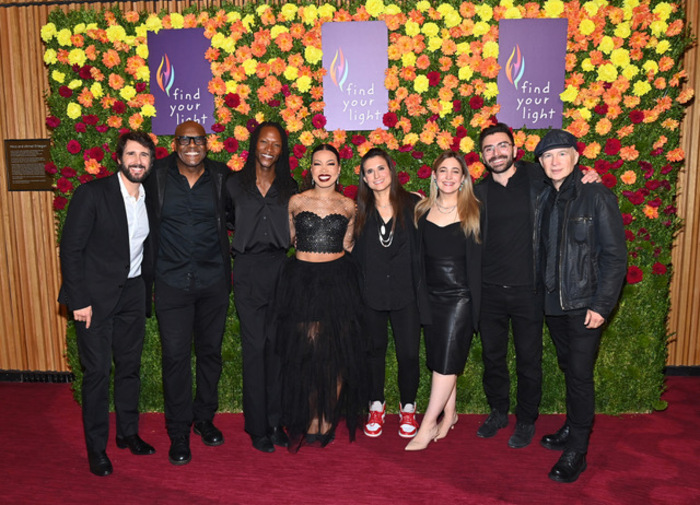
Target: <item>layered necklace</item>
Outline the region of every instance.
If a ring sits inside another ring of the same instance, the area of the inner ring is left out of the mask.
[[[443,214],[449,214],[453,212],[456,208],[458,204],[456,204],[452,206],[446,207],[440,204],[440,203],[436,198],[435,203],[439,212]]]
[[[392,226],[388,234],[387,233],[386,225],[377,210],[376,215],[378,226],[378,236],[381,247],[387,248],[391,246],[393,242],[395,229],[395,221],[392,222]],[[381,207],[384,208],[389,206],[387,205]]]

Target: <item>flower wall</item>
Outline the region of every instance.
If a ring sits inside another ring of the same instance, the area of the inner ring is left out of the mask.
[[[155,110],[149,88],[147,33],[201,26],[212,43],[206,54],[213,76],[208,89],[215,96],[216,122],[208,139],[210,156],[239,171],[245,160],[248,135],[263,120],[278,120],[288,129],[294,174],[299,180],[309,163],[308,150],[321,141],[338,146],[342,160],[341,189],[351,198],[356,194],[360,156],[375,145],[389,151],[396,161],[401,181],[408,190],[427,190],[431,163],[443,149],[463,152],[475,181],[485,175],[476,143],[480,130],[498,117],[498,22],[502,19],[537,18],[568,18],[566,87],[563,93],[564,127],[578,138],[582,165],[599,171],[603,183],[618,195],[629,247],[629,269],[620,307],[605,333],[596,373],[599,409],[610,412],[645,411],[657,407],[663,383],[671,244],[680,223],[674,206],[678,173],[685,157],[679,146],[679,128],[685,106],[693,97],[693,90],[685,88],[681,57],[690,40],[680,3],[649,0],[524,2],[513,0],[444,3],[407,1],[393,4],[370,0],[348,2],[342,7],[293,4],[233,6],[159,14],[117,10],[53,11],[41,32],[51,88],[47,123],[53,135],[52,162],[46,168],[56,179],[55,207],[59,231],[74,187],[115,170],[112,150],[120,132],[127,128],[148,130]],[[321,31],[323,22],[385,20],[389,31],[389,65],[385,81],[390,100],[382,129],[361,132],[325,131]],[[480,381],[480,345],[476,343],[461,383],[460,402],[462,410],[485,410]],[[543,410],[563,411],[563,387],[548,337]],[[537,129],[514,132],[520,157],[532,161],[534,148],[544,132]],[[238,363],[235,330],[228,329],[234,342],[225,346],[229,361]],[[160,158],[170,151],[171,136],[155,138]],[[226,393],[224,409],[240,408],[235,393]],[[427,400],[429,381],[424,379],[420,390]],[[395,384],[387,384],[389,401],[395,396]],[[160,399],[146,405],[157,409]]]

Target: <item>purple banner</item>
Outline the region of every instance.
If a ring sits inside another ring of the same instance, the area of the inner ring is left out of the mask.
[[[386,70],[388,66],[388,32],[386,24],[382,21],[371,21],[367,22],[329,22],[322,25],[323,68],[327,70],[323,82],[325,107],[324,114],[327,120],[325,129],[329,131],[343,129],[348,131],[371,130],[384,127],[383,116],[388,110],[388,92],[384,84]]]
[[[564,91],[566,46],[567,42],[567,19],[519,19],[517,20],[501,20],[499,24],[499,62],[501,69],[498,76],[498,102],[500,109],[498,120],[516,129],[524,127],[531,129],[562,128],[563,103],[558,95]]]
[[[152,119],[152,132],[157,135],[173,135],[178,124],[188,120],[196,121],[204,127],[207,132],[212,133],[211,126],[215,123],[214,114],[214,97],[208,92],[208,85],[212,77],[210,64],[205,58],[205,52],[210,46],[210,40],[205,37],[203,28],[189,28],[191,29],[162,30],[158,33],[148,32],[150,83],[150,90],[155,99],[156,116]]]

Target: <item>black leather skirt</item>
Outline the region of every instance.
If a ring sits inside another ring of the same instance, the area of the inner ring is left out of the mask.
[[[465,258],[451,259],[440,259],[425,257],[426,277],[433,323],[425,326],[426,363],[429,369],[444,375],[459,374],[464,370],[473,334],[471,298],[467,283]]]

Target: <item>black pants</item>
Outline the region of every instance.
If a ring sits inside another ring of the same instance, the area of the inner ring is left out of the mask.
[[[124,437],[138,434],[140,379],[140,365],[145,329],[145,287],[141,276],[126,281],[120,298],[112,313],[102,321],[93,322],[88,330],[85,326],[85,322],[76,321],[77,344],[83,373],[82,388],[82,415],[86,444],[88,452],[100,452],[106,449],[109,430],[109,385],[111,366],[114,359],[114,401],[116,416],[117,436]]]
[[[398,368],[398,382],[401,404],[415,403],[419,382],[420,371],[419,367],[420,323],[417,305],[413,302],[400,310],[384,311],[379,311],[366,307],[364,314],[365,330],[370,340],[371,348],[370,355],[371,393],[370,400],[384,402],[384,394],[387,346],[388,342],[388,321],[390,321],[393,331]]]
[[[222,367],[221,347],[229,300],[229,294],[226,281],[222,280],[207,288],[186,290],[174,288],[163,282],[156,281],[155,305],[161,336],[166,428],[171,438],[188,433],[193,422],[211,421],[218,407],[218,384]],[[196,358],[196,393],[193,402],[192,393],[191,354],[193,339]]]
[[[512,324],[516,363],[516,372],[518,382],[516,416],[519,422],[532,423],[537,419],[542,392],[542,352],[543,298],[541,294],[535,294],[530,287],[509,287],[484,284],[482,288],[482,298],[480,320],[480,329],[483,351],[484,372],[483,381],[484,390],[491,409],[506,413],[509,409],[510,378],[506,360],[509,334],[509,323]]]
[[[570,428],[570,437],[567,443],[567,448],[586,453],[594,418],[595,409],[594,368],[603,328],[587,329],[584,325],[585,313],[580,315],[546,316],[546,322],[556,349],[559,366],[564,373],[566,386],[567,423]]]
[[[233,271],[234,283],[234,302],[239,317],[243,364],[243,406],[246,432],[254,437],[265,436],[269,428],[277,426],[281,421],[281,360],[275,352],[275,335],[273,307],[275,288],[280,269],[286,258],[285,252],[281,251],[267,254],[237,254],[234,261]]]

